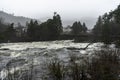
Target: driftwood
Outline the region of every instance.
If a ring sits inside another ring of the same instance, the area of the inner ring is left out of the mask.
[[[67,49],[72,50],[86,50],[89,46],[93,44],[94,43],[89,43],[86,47],[82,48],[68,47]]]

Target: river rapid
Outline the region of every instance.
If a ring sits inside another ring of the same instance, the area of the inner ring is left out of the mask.
[[[14,71],[21,70],[29,70],[29,69],[32,63],[34,67],[33,69],[34,69],[33,73],[34,77],[35,80],[43,80],[43,78],[47,77],[46,74],[47,74],[47,70],[46,67],[48,62],[54,59],[58,59],[62,62],[66,64],[70,60],[70,56],[72,55],[76,55],[82,58],[84,57],[88,59],[93,55],[91,55],[94,51],[95,50],[99,50],[100,48],[103,44],[101,43],[94,43],[88,46],[88,48],[84,50],[80,50],[80,48],[82,48],[86,47],[89,43],[75,43],[71,40],[63,40],[59,41],[55,41],[39,42],[32,42],[14,43],[1,43],[0,46],[0,79],[2,80],[6,77],[8,72],[6,68],[7,68],[9,64],[10,68],[10,72],[13,73]],[[24,73],[21,73],[21,75],[24,75]],[[35,79],[36,78],[38,79]]]

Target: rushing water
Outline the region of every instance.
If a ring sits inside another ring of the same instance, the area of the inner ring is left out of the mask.
[[[34,76],[38,76],[39,75],[39,80],[42,79],[43,75],[45,72],[45,66],[47,63],[48,62],[53,59],[56,58],[65,63],[67,63],[68,62],[70,58],[68,57],[72,54],[74,54],[78,56],[90,56],[91,54],[94,50],[98,50],[102,45],[101,43],[95,43],[91,45],[85,50],[72,49],[72,50],[67,48],[82,48],[87,47],[85,46],[89,44],[87,43],[75,43],[70,40],[61,41],[56,41],[40,42],[35,42],[19,43],[4,43],[0,44],[0,74],[0,78],[3,79],[7,76],[7,71],[6,69],[7,65],[11,65],[11,73],[14,72],[13,66],[16,69],[14,70],[24,69],[28,69],[32,61],[33,62],[34,68],[34,69],[39,72],[39,73],[40,74]]]

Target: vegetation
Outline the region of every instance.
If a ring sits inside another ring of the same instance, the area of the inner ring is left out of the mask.
[[[62,25],[60,16],[58,14],[54,13],[53,19],[49,19],[45,22],[41,24],[37,24],[39,23],[36,21],[31,20],[29,24],[28,22],[28,27],[27,31],[28,39],[31,41],[46,40],[54,40],[58,39],[62,31]]]
[[[80,35],[79,34],[87,31],[87,28],[85,23],[84,22],[82,26],[81,22],[74,22],[72,26],[72,34],[76,35]]]
[[[120,17],[119,13],[120,9],[120,5],[119,4],[118,8],[113,11],[109,12],[110,13],[105,13],[103,16],[99,16],[98,20],[92,31],[93,31],[94,36],[95,34],[95,38],[98,42],[98,40],[104,42],[106,44],[110,44],[112,42],[118,41],[120,38],[119,34],[120,36],[120,31],[119,33],[120,29],[120,22],[118,21],[120,21],[119,17]]]
[[[60,61],[58,61],[54,60],[50,62],[48,66],[50,74],[54,80],[63,80],[64,78],[64,65],[61,64]]]
[[[119,80],[119,71],[120,65],[119,58],[120,54],[119,51],[107,50],[103,50],[101,51],[96,51],[95,53],[95,57],[92,58],[92,62],[90,64],[89,74],[91,75],[92,80]]]
[[[48,67],[50,75],[49,73],[49,76],[54,80],[66,80],[64,79],[73,80],[119,80],[120,70],[119,72],[120,66],[120,51],[118,50],[109,50],[108,48],[100,51],[94,51],[94,53],[90,55],[91,59],[86,62],[85,64],[79,63],[81,59],[79,57],[75,56],[74,55],[70,56],[70,62],[69,60],[66,66],[63,61],[63,63],[62,63],[59,61],[54,60],[49,63],[47,67]],[[36,21],[32,20],[30,22],[26,23],[26,28],[19,23],[16,29],[14,23],[4,23],[3,19],[1,17],[0,20],[0,42],[7,42],[26,41],[40,41],[57,40],[61,39],[62,36],[64,36],[62,22],[60,15],[55,12],[53,18],[46,21],[40,24],[39,24],[37,20]],[[120,46],[120,4],[115,10],[98,17],[98,19],[93,29],[92,28],[92,33],[89,33],[87,32],[88,30],[85,23],[81,24],[81,22],[79,21],[74,22],[72,26],[71,27],[71,33],[64,35],[71,38],[71,39],[75,39],[77,42],[93,40],[102,42],[107,45],[112,43],[116,44],[116,46],[119,50]],[[24,74],[20,73],[25,71],[16,71],[14,67],[14,73],[11,73],[11,68],[12,68],[9,64],[5,66],[8,72],[6,80],[33,80],[34,78],[34,64],[32,59],[30,70],[25,72]],[[91,43],[84,48],[80,48],[77,50],[85,50]],[[70,50],[74,49],[76,48],[67,48]],[[91,38],[92,35],[92,40]]]
[[[85,23],[83,23],[83,24],[79,21],[74,22],[72,26],[70,27],[71,29],[71,33],[67,34],[64,34],[63,30],[62,21],[60,15],[55,12],[54,11],[54,15],[52,19],[48,19],[48,20],[40,24],[39,25],[38,21],[32,20],[28,23],[27,21],[26,28],[18,23],[18,27],[16,29],[14,23],[8,24],[4,23],[4,21],[1,17],[0,20],[0,42],[7,42],[24,41],[46,41],[51,40],[68,39],[75,39],[76,42],[92,41],[100,41],[106,44],[111,44],[109,43],[115,42],[120,40],[120,13],[119,15],[120,9],[120,4],[115,10],[108,13],[106,13],[102,16],[99,16],[98,21],[97,20],[96,24],[92,30],[92,33],[88,33],[87,30],[88,30]]]
[[[81,64],[85,62],[80,63],[76,63],[76,59],[80,57],[75,56],[77,57],[71,57],[72,62],[71,60],[68,64],[68,66],[65,66],[62,64],[61,64],[58,62],[54,61],[49,64],[48,68],[50,69],[50,73],[57,78],[54,80],[61,80],[65,79],[66,80],[66,76],[67,77],[69,76],[70,80],[119,80],[119,76],[120,72],[119,73],[120,65],[120,59],[119,61],[120,51],[118,50],[103,50],[99,51],[95,51],[92,55],[94,55],[91,60],[88,60],[85,65]],[[67,75],[65,76],[64,77],[63,79],[63,72]],[[64,66],[64,69],[63,67]]]
[[[27,30],[22,30],[22,28],[25,29],[20,25],[22,24],[18,23],[18,28],[15,29],[14,24],[14,23],[6,25],[5,22],[4,24],[1,17],[0,24],[0,38],[1,42],[6,42],[11,41],[11,42],[23,40],[21,41],[36,41],[51,40],[55,40],[59,39],[59,37],[63,31],[62,23],[60,15],[59,15],[55,12],[53,17],[52,19],[48,19],[47,21],[40,24],[36,21],[31,20],[30,23],[27,23]],[[6,29],[5,30],[2,28],[6,27]]]

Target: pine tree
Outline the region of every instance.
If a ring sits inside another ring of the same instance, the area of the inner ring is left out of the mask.
[[[83,31],[82,27],[81,22],[74,22],[72,26],[72,34],[77,35],[78,35]]]
[[[27,28],[28,26],[27,30],[27,34],[29,39],[32,40],[34,39],[35,33],[35,26],[34,28],[35,25],[33,20],[31,20],[29,24],[28,22]]]
[[[58,35],[60,35],[61,34],[63,29],[62,24],[61,18],[59,14],[58,16],[57,12],[55,15],[54,13],[53,20],[53,24],[55,28],[57,36]]]
[[[87,31],[87,28],[85,23],[83,23],[82,27],[82,31],[85,32]]]
[[[93,29],[93,33],[96,35],[101,35],[103,22],[102,19],[101,15],[100,17],[99,15],[98,22],[97,20],[96,24]]]
[[[7,37],[7,40],[14,41],[16,37],[16,32],[14,28],[14,23],[11,23],[8,27],[6,31],[5,32],[6,37],[5,35],[6,39]]]
[[[111,42],[110,37],[110,21],[109,21],[107,13],[105,13],[103,17],[104,23],[102,27],[102,36],[101,37],[102,41],[106,44],[110,44],[110,40]]]

